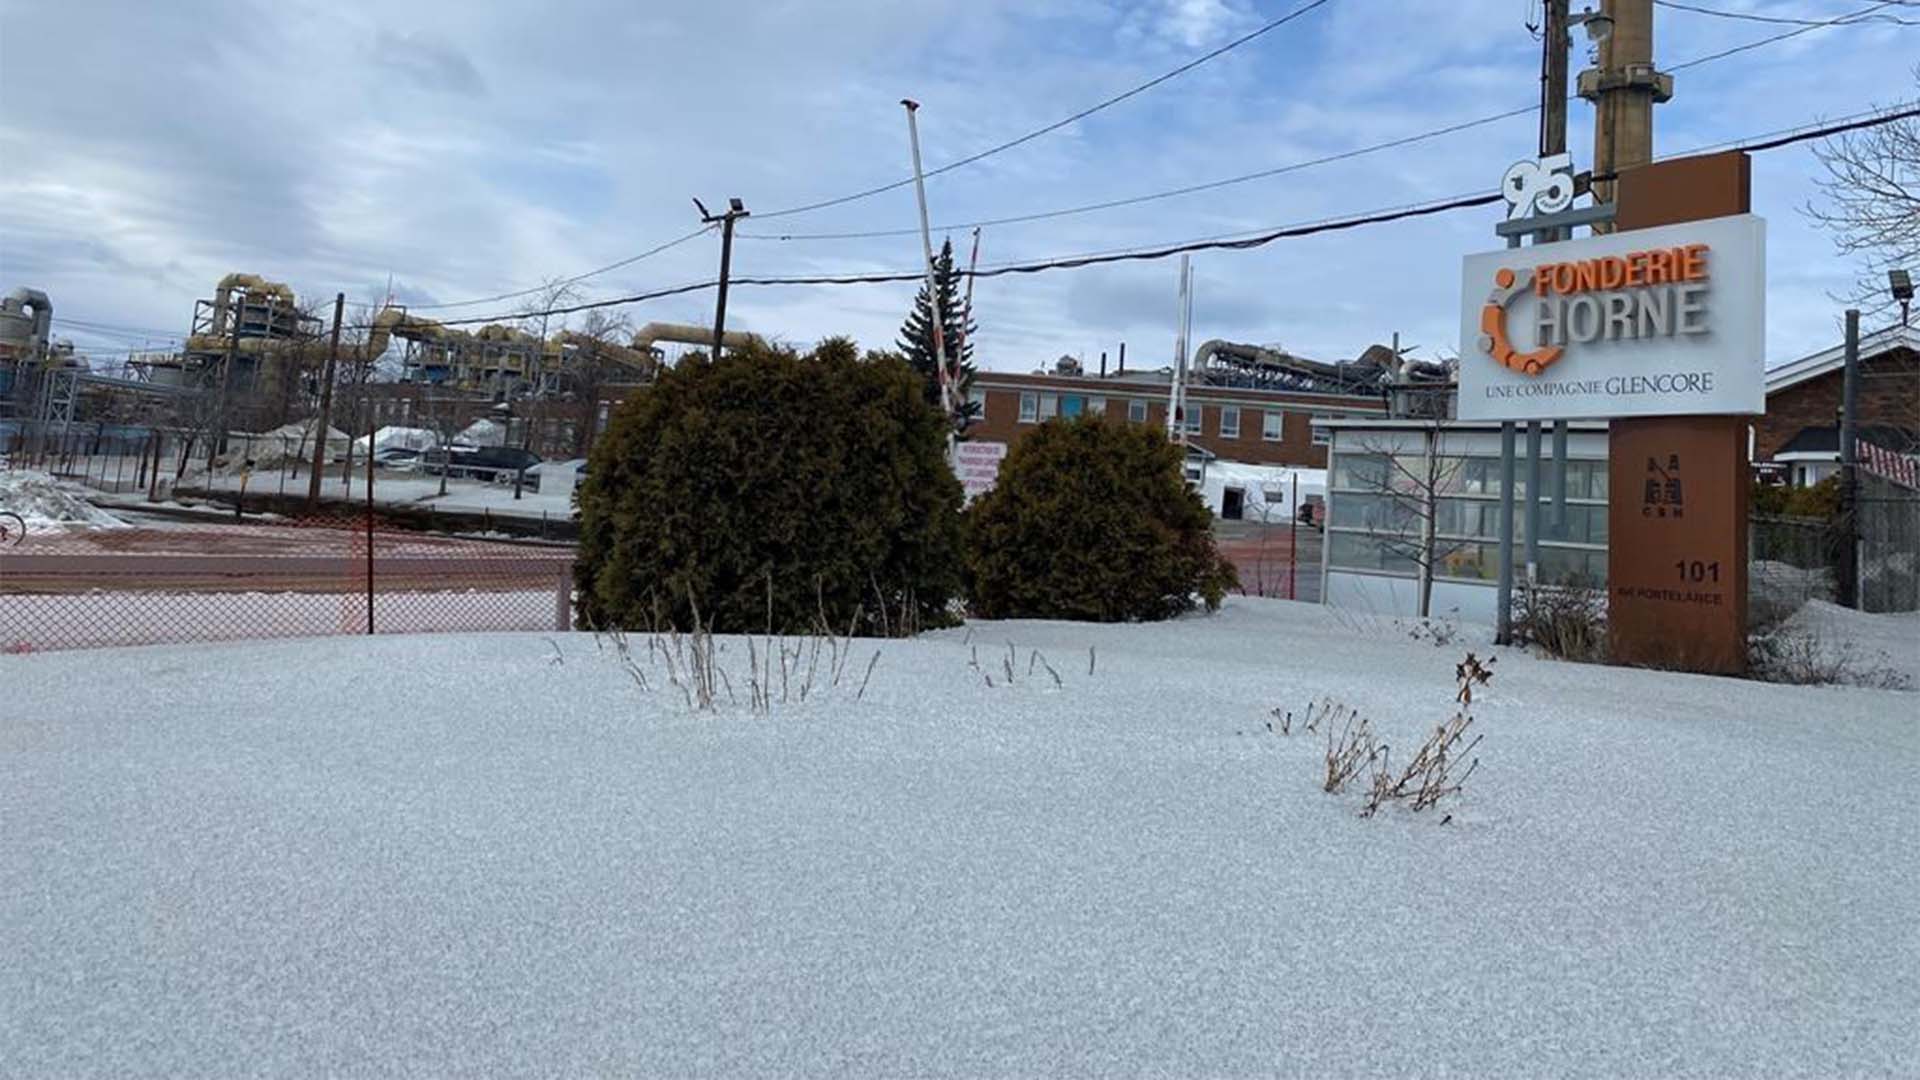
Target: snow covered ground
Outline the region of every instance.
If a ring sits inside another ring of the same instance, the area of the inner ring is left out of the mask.
[[[695,715],[665,686],[645,693],[584,635],[330,639],[0,658],[0,1074],[184,1073],[765,1075],[1913,1075],[1920,1070],[1920,942],[1912,912],[1920,887],[1920,695],[1854,688],[1804,688],[1535,660],[1503,650],[1477,710],[1482,765],[1447,825],[1434,812],[1358,818],[1358,799],[1319,791],[1320,739],[1267,733],[1266,712],[1332,693],[1361,708],[1397,747],[1450,713],[1453,666],[1464,648],[1412,641],[1402,626],[1284,602],[1232,598],[1220,614],[1155,626],[983,623],[910,642],[856,643],[856,669],[881,652],[863,701],[846,685],[761,717],[741,706]],[[1017,679],[988,687],[968,659],[996,670],[1011,640]],[[723,658],[743,696],[747,660],[736,640]],[[1027,666],[1036,647],[1064,684]]]
[[[449,477],[446,496],[439,495],[440,479],[437,475],[394,470],[378,470],[374,483],[375,503],[384,506],[432,507],[439,511],[477,513],[484,508],[494,515],[540,520],[543,515],[558,522],[572,517],[572,491],[568,485],[556,485],[558,490],[543,493],[525,485],[520,499],[514,499],[512,482],[496,483]],[[351,482],[341,482],[337,469],[328,473],[322,488],[323,500],[343,500],[356,506],[364,503],[367,489],[363,471],[356,470]],[[238,476],[215,476],[210,479],[203,474],[190,477],[185,486],[237,492],[240,485]],[[255,493],[273,490],[274,473],[253,476],[247,490]]]
[[[68,484],[37,470],[9,469],[0,471],[0,512],[20,516],[29,531],[79,529],[120,528],[123,524],[110,513],[92,506],[72,490]]]

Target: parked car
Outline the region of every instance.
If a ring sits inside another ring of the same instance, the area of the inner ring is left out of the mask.
[[[377,451],[374,457],[375,464],[379,467],[400,470],[412,469],[417,466],[422,455],[422,451],[401,447],[388,447]]]

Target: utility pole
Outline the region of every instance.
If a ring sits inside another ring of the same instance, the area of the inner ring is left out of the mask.
[[[1546,0],[1544,11],[1541,102],[1542,108],[1539,147],[1541,156],[1545,157],[1567,151],[1567,101],[1569,58],[1571,42],[1568,30],[1569,0]]]
[[[738,219],[751,216],[739,197],[729,199],[729,209],[720,215],[711,214],[697,197],[693,200],[705,223],[722,225],[722,248],[718,285],[712,357],[717,360],[723,350],[724,328],[729,285],[731,249],[735,223]]]
[[[344,306],[344,293],[337,293],[332,326],[329,350],[323,371],[321,394],[306,505],[309,511],[313,510],[319,498],[325,460],[326,434],[329,430],[334,385],[336,374]]]
[[[1613,178],[1620,172],[1652,161],[1652,106],[1672,99],[1673,76],[1656,71],[1653,61],[1653,0],[1602,0],[1604,14],[1611,19],[1610,33],[1598,43],[1597,67],[1579,73],[1578,94],[1595,104],[1595,140],[1592,170],[1595,177],[1593,192],[1596,202],[1611,202],[1616,188]],[[1595,232],[1612,231],[1611,222],[1595,223]]]
[[[1859,527],[1858,520],[1859,486],[1857,443],[1857,430],[1859,370],[1859,310],[1849,308],[1845,313],[1845,332],[1842,411],[1840,420],[1839,443],[1841,473],[1838,584],[1838,602],[1844,607],[1859,608]]]
[[[944,315],[941,306],[933,252],[930,239],[930,229],[917,127],[918,102],[904,98],[900,101],[906,111],[909,130],[911,153],[926,271],[926,282],[931,310],[938,388],[942,411],[947,421],[947,444],[949,459],[954,455],[955,436],[953,420],[955,413],[944,335]]]

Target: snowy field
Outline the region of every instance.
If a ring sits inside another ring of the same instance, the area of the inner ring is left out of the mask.
[[[397,470],[378,470],[374,482],[375,503],[380,506],[431,507],[439,511],[478,513],[483,509],[496,515],[530,519],[568,520],[572,513],[572,491],[561,485],[544,494],[525,484],[520,498],[515,500],[511,480],[502,483],[449,477],[446,496],[439,495],[441,481],[437,475]],[[350,482],[341,482],[337,468],[328,472],[322,487],[322,499],[360,505],[366,498],[365,472],[357,470]],[[241,485],[239,476],[194,474],[183,485],[195,489],[237,492]],[[275,473],[253,475],[246,488],[249,493],[274,492]],[[306,480],[300,479],[292,489],[304,493]]]
[[[1232,599],[1220,614],[1156,626],[984,623],[910,642],[856,643],[856,669],[881,652],[863,701],[848,681],[801,704],[692,714],[656,668],[646,693],[586,636],[515,635],[324,640],[0,657],[0,1074],[1118,1075],[1823,1076],[1920,1074],[1920,934],[1913,914],[1920,889],[1920,694],[1798,687],[1537,661],[1503,650],[1477,709],[1481,765],[1454,811],[1358,818],[1359,796],[1321,793],[1319,737],[1268,733],[1266,712],[1332,693],[1361,708],[1397,747],[1450,714],[1453,666],[1469,643],[1436,648],[1394,625],[1284,602]],[[1869,634],[1920,667],[1915,621],[1894,619]],[[723,659],[743,697],[748,661],[736,640]],[[1036,647],[1061,678],[1026,674]],[[1006,686],[1000,659],[1012,640],[1017,678]],[[996,686],[968,666],[975,645]]]

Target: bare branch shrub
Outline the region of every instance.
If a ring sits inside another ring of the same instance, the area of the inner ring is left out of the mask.
[[[652,691],[648,671],[657,665],[664,668],[667,683],[677,691],[690,711],[715,712],[723,694],[729,706],[740,704],[731,673],[723,658],[728,646],[715,638],[712,624],[692,594],[687,597],[694,629],[684,632],[669,623],[659,622],[645,635],[646,653],[642,660],[626,630],[604,630],[588,625],[602,654],[611,642],[615,659],[643,693]],[[795,639],[773,634],[745,636],[748,664],[743,683],[750,711],[767,715],[778,705],[805,702],[811,695],[841,687],[852,655],[851,635],[863,616],[856,609],[842,637],[822,613],[805,636]],[[881,657],[877,649],[870,659],[853,700],[861,701]]]
[[[1415,641],[1423,641],[1442,648],[1450,646],[1457,640],[1460,630],[1458,619],[1451,616],[1443,616],[1438,618],[1420,618],[1407,629],[1408,637]]]
[[[1588,581],[1571,581],[1563,584],[1548,585],[1523,583],[1519,591],[1512,628],[1513,639],[1517,644],[1533,646],[1546,655],[1559,659],[1587,662],[1605,662],[1609,655],[1606,618],[1607,600],[1605,590]]]
[[[1468,652],[1461,663],[1456,666],[1456,701],[1465,705],[1471,705],[1474,687],[1487,685],[1493,674],[1491,667],[1498,659],[1491,656],[1484,661],[1479,660],[1475,653]]]
[[[1349,706],[1334,705],[1335,715],[1341,724],[1337,738],[1331,725],[1327,725],[1327,745],[1324,759],[1323,792],[1339,793],[1349,781],[1374,762],[1386,749],[1373,737],[1368,720]]]
[[[1320,781],[1323,792],[1338,794],[1363,773],[1367,776],[1367,794],[1359,816],[1371,817],[1390,802],[1402,802],[1416,813],[1436,806],[1449,796],[1458,794],[1479,763],[1473,755],[1481,736],[1471,731],[1474,719],[1470,711],[1474,691],[1490,683],[1494,658],[1482,659],[1470,652],[1456,667],[1455,701],[1462,707],[1448,720],[1431,730],[1400,769],[1393,768],[1390,746],[1377,738],[1368,719],[1352,707],[1326,698],[1309,705],[1304,716],[1306,731],[1325,728],[1326,744]],[[1293,728],[1293,714],[1278,708],[1271,710],[1267,729],[1288,736]]]

